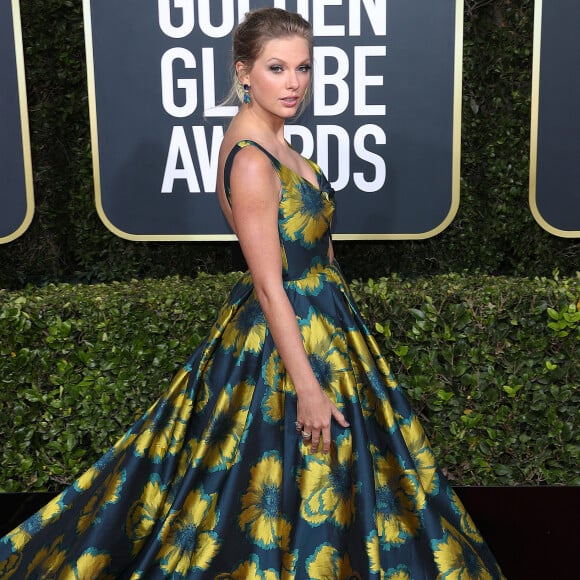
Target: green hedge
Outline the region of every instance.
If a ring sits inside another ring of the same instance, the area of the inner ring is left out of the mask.
[[[453,274],[426,280],[404,281],[394,277],[364,284],[354,281],[353,286],[364,314],[382,339],[381,346],[421,417],[437,453],[453,481],[458,483],[491,485],[580,483],[578,463],[578,412],[580,376],[580,279],[510,278]]]
[[[398,272],[410,277],[465,270],[507,275],[549,275],[554,268],[570,276],[580,269],[580,244],[575,240],[556,238],[537,226],[528,208],[528,179],[532,44],[534,0],[466,0],[464,24],[464,93],[462,131],[461,203],[455,221],[440,235],[425,241],[343,242],[336,245],[347,277],[364,278]],[[37,213],[29,230],[17,240],[0,248],[0,287],[19,288],[29,282],[82,281],[89,282],[180,274],[193,276],[198,271],[215,272],[233,269],[230,243],[137,243],[117,238],[102,225],[94,208],[81,0],[21,0]]]
[[[460,484],[555,484],[578,483],[578,390],[580,371],[577,355],[580,338],[580,278],[552,279],[514,279],[453,274],[409,281],[395,277],[352,283],[353,293],[419,415],[452,482]],[[0,291],[0,441],[0,491],[51,490],[58,489],[95,461],[164,390],[178,366],[201,341],[238,274],[95,284],[91,285],[60,284],[14,291]]]

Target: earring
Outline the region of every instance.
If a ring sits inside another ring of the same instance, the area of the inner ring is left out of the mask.
[[[245,104],[249,104],[251,100],[249,92],[250,88],[251,87],[247,84],[244,84],[243,87],[244,92],[243,99],[243,103]]]

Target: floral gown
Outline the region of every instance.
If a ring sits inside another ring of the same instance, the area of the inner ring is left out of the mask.
[[[240,141],[225,162],[226,191],[234,155],[246,146],[260,147],[276,169],[282,185],[278,222],[284,286],[293,306],[311,365],[326,393],[350,421],[349,429],[332,424],[333,443],[329,455],[310,452],[295,429],[297,396],[274,344],[247,272],[233,289],[206,339],[175,376],[166,392],[111,450],[60,495],[0,541],[0,578],[94,579],[99,578],[145,579],[180,578],[262,579],[358,579],[427,580],[437,578],[467,580],[502,578],[500,570],[469,515],[438,469],[425,434],[364,323],[336,263],[327,258],[334,204],[333,191],[318,167],[310,161],[319,181],[317,187],[295,174],[253,141]]]

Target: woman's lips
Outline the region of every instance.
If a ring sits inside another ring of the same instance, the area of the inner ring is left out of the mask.
[[[299,97],[285,97],[287,98],[282,98],[281,100],[284,105],[289,107],[293,107],[297,105],[299,101]]]

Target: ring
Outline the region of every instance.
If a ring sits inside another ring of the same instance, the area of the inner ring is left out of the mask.
[[[297,431],[301,431],[303,428],[303,424],[297,421],[295,423],[296,429]]]
[[[303,439],[307,440],[311,438],[312,437],[312,433],[305,433],[303,430],[301,434]]]

